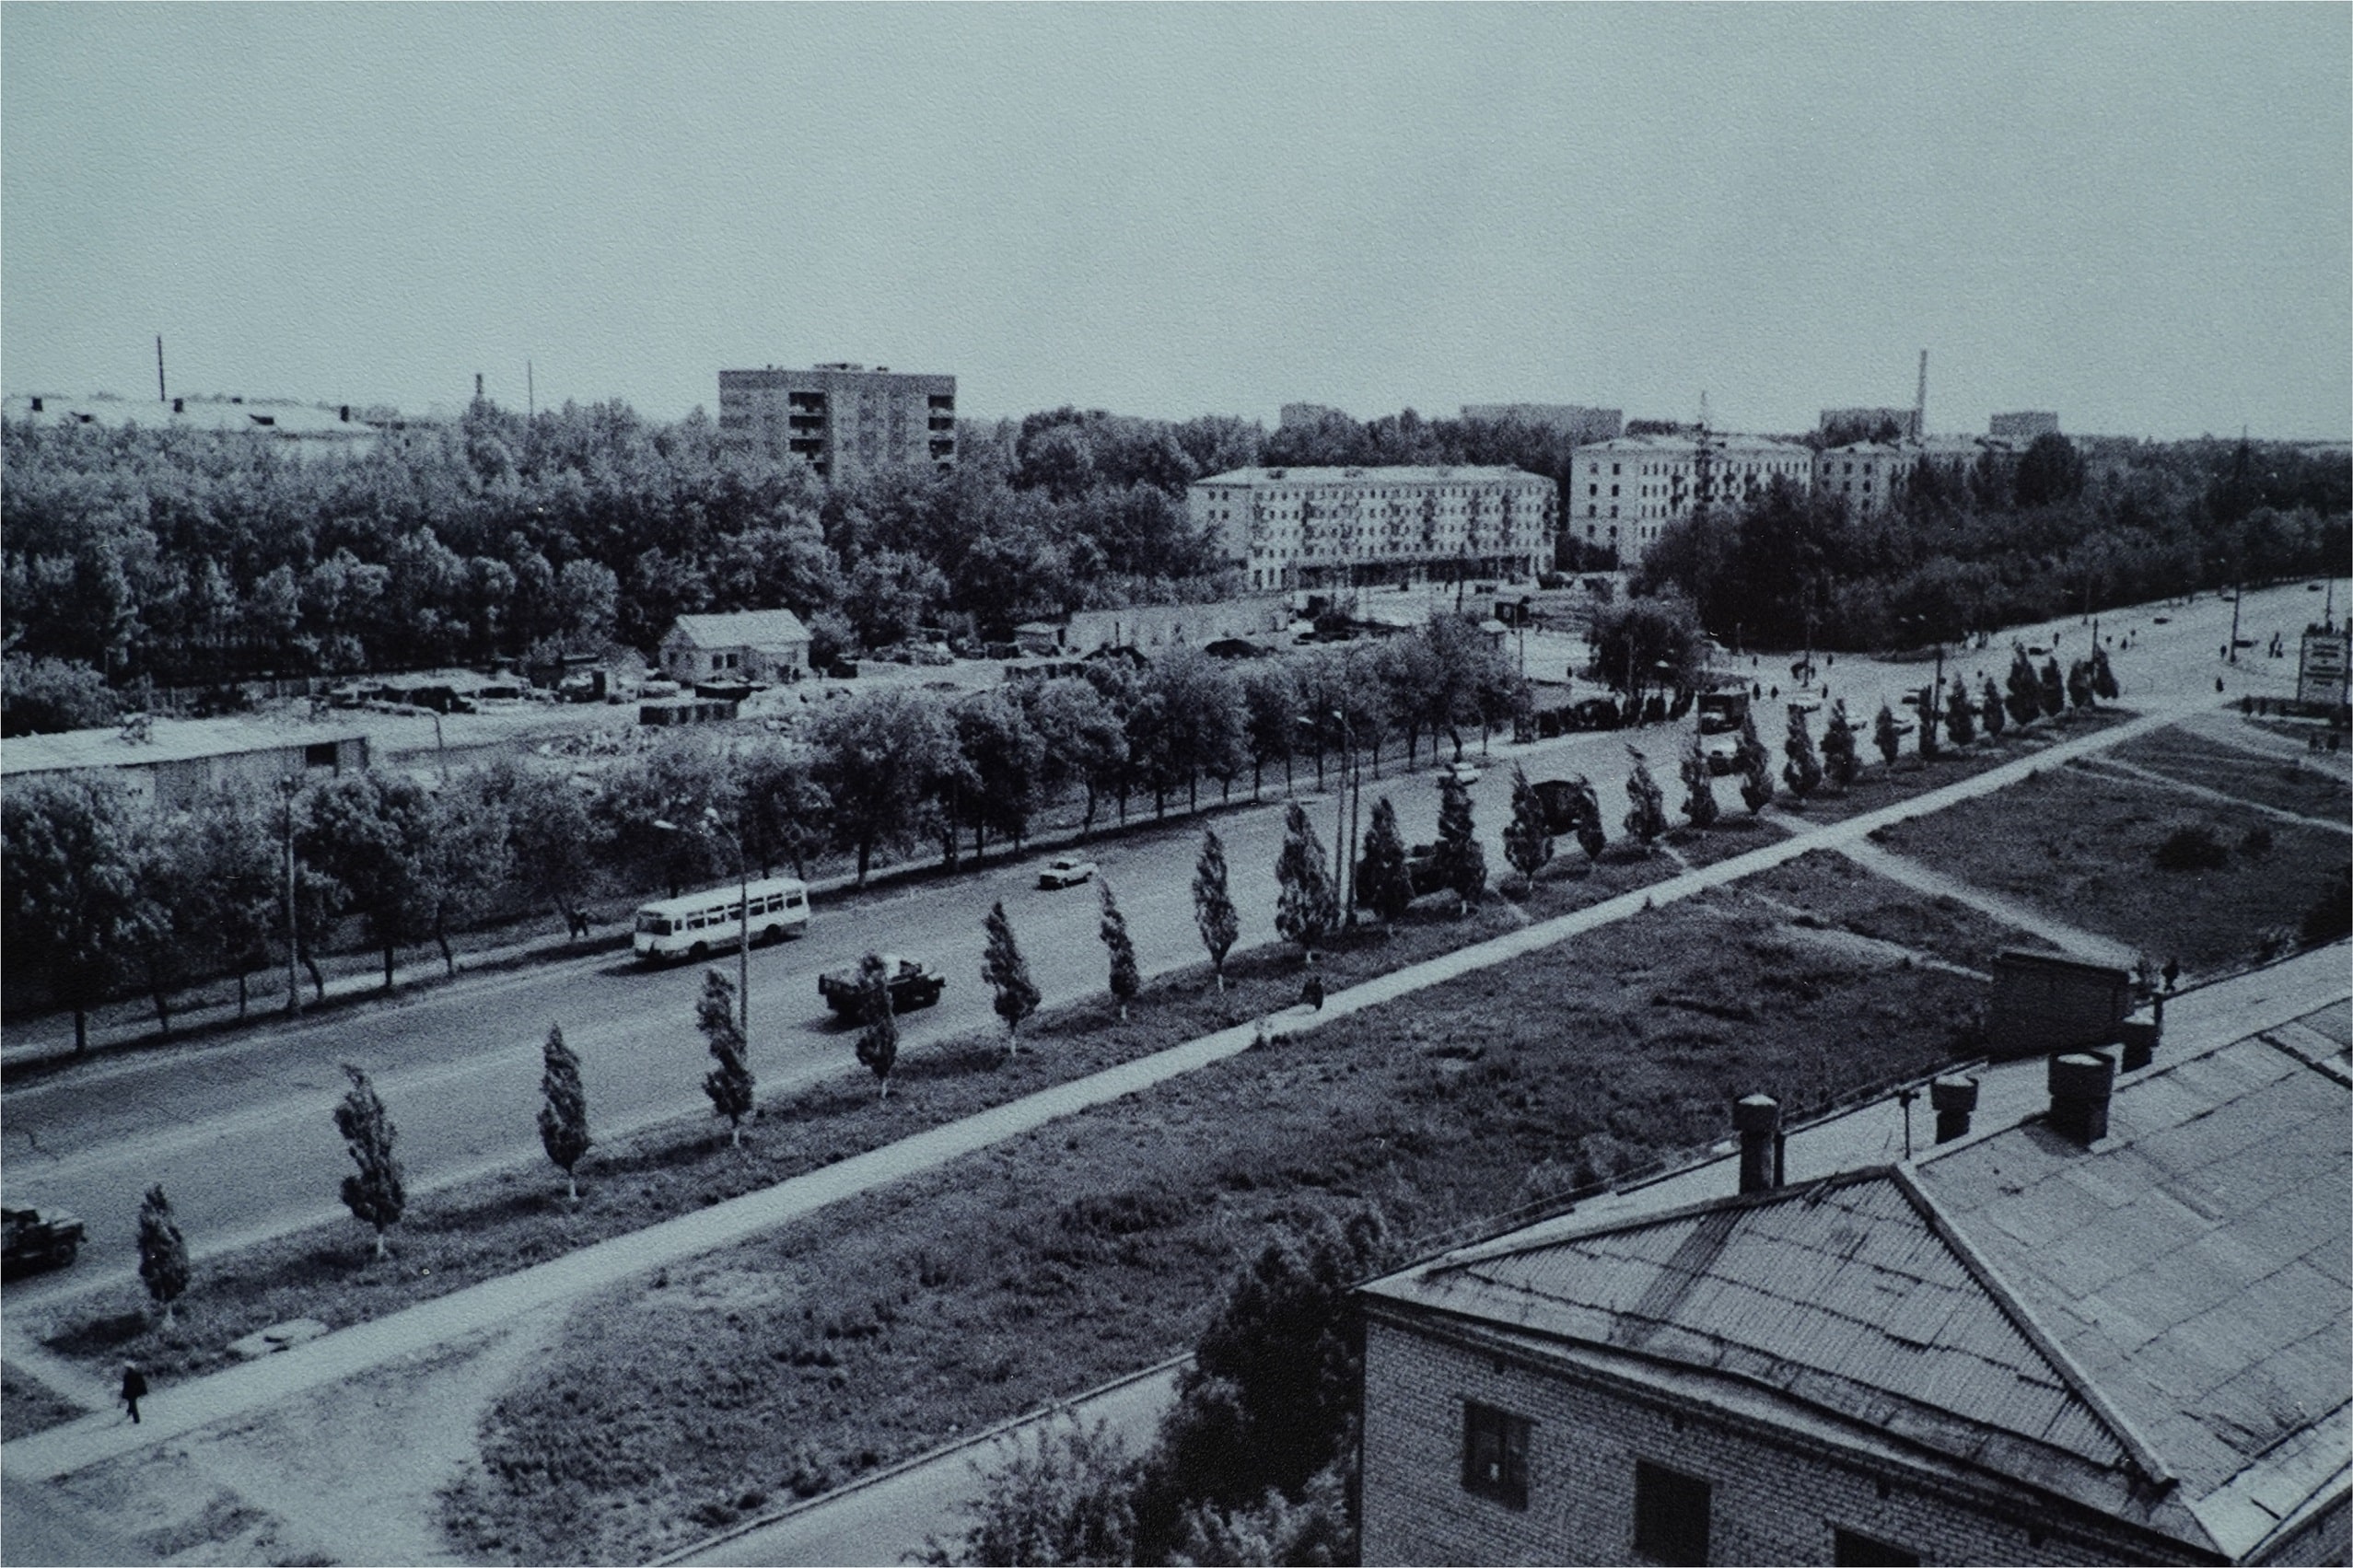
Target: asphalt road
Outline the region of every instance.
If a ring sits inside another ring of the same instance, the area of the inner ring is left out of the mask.
[[[76,1211],[90,1227],[84,1260],[72,1270],[10,1283],[6,1302],[22,1311],[131,1276],[139,1194],[161,1181],[198,1258],[344,1214],[334,1193],[349,1161],[330,1118],[349,1061],[368,1069],[399,1127],[413,1191],[427,1191],[487,1170],[542,1160],[535,1126],[541,1039],[554,1021],[581,1057],[593,1124],[605,1138],[662,1120],[709,1113],[699,1085],[708,1061],[691,1022],[700,968],[649,971],[611,956],[460,980],[311,1022],[269,1022],[231,1039],[92,1061],[6,1091],[0,1108],[9,1201]],[[751,956],[751,1062],[764,1090],[856,1072],[853,1030],[834,1023],[817,994],[816,977],[876,947],[933,959],[949,977],[941,1005],[903,1017],[903,1049],[913,1053],[950,1036],[997,1027],[980,972],[983,913],[1002,898],[1048,1006],[1101,992],[1105,979],[1093,889],[1038,890],[1035,855],[948,881],[877,891],[821,906],[807,936]],[[2231,621],[2227,600],[2106,615],[2102,633],[2137,644],[2113,656],[2128,691],[2205,691],[2220,670],[2231,688],[2278,695],[2293,686],[2293,638],[2321,602],[2297,586],[2248,597],[2242,635],[2289,633],[2290,659],[2271,662],[2243,650],[2235,669],[2216,661]],[[1176,820],[1164,831],[1126,836],[1094,852],[1117,893],[1147,974],[1202,961],[1189,892],[1197,829]],[[1538,778],[1584,771],[1597,785],[1613,828],[1625,808],[1628,739],[1642,747],[1673,802],[1673,759],[1689,737],[1683,726],[1494,748],[1473,797],[1494,874],[1506,869],[1500,847],[1515,758]],[[1283,811],[1276,803],[1219,817],[1245,947],[1271,940]],[[1825,672],[1830,691],[1864,724],[1881,700],[1927,682],[1928,668],[1843,656]],[[1389,794],[1410,842],[1434,837],[1439,795],[1426,763],[1401,776],[1393,756],[1383,778],[1365,777],[1363,812]],[[2008,640],[1947,662],[1949,674],[2003,673]],[[2070,621],[2017,634],[2045,645],[2056,630],[2062,663],[2088,643],[2088,633]],[[1529,638],[1532,669],[1568,657],[1567,640]],[[1334,819],[1329,794],[1306,802],[1329,854]],[[1760,726],[1777,751],[1780,724],[1760,713]],[[1786,661],[1755,673],[1767,686],[1787,676]]]

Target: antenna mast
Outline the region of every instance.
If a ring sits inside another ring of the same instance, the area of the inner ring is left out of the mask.
[[[158,333],[156,340],[158,385],[158,401],[163,402],[169,401],[166,389],[163,343],[162,336]]]
[[[1928,379],[1928,352],[1924,348],[1920,353],[1917,389],[1916,399],[1913,436],[1915,440],[1926,440],[1925,411]]]

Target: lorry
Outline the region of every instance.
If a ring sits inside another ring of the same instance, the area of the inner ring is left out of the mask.
[[[1703,692],[1697,699],[1699,747],[1711,774],[1730,774],[1738,767],[1739,738],[1750,712],[1751,691],[1744,683],[1737,687],[1726,687]]]
[[[20,1273],[46,1268],[60,1268],[72,1264],[87,1231],[82,1220],[64,1211],[10,1207],[0,1210],[0,1274],[13,1277]]]
[[[894,1014],[938,1004],[944,990],[945,976],[935,964],[891,954],[879,955],[885,969],[888,993]],[[821,974],[818,982],[821,996],[836,1015],[854,1021],[860,1016],[862,994],[861,966],[852,966]]]

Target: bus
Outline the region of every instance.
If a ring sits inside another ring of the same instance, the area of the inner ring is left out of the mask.
[[[634,946],[637,957],[650,964],[679,958],[698,960],[711,953],[733,948],[745,926],[740,893],[749,900],[749,931],[756,946],[804,934],[810,923],[807,884],[798,878],[779,877],[752,880],[747,889],[729,887],[644,905],[635,912]]]

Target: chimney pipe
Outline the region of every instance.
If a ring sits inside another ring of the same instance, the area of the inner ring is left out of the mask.
[[[1776,1100],[1763,1095],[1749,1096],[1735,1103],[1732,1119],[1741,1137],[1739,1190],[1742,1194],[1769,1191],[1778,1185],[1775,1145],[1779,1126],[1779,1109]]]
[[[1978,1082],[1974,1077],[1958,1075],[1935,1079],[1930,1086],[1930,1102],[1936,1112],[1935,1143],[1941,1144],[1967,1135],[1971,1129],[1972,1116],[1978,1099]]]
[[[2064,1136],[2087,1146],[2107,1136],[2110,1098],[2114,1075],[2114,1058],[2104,1052],[2079,1052],[2052,1057],[2047,1074],[2051,1096],[2048,1123]]]

